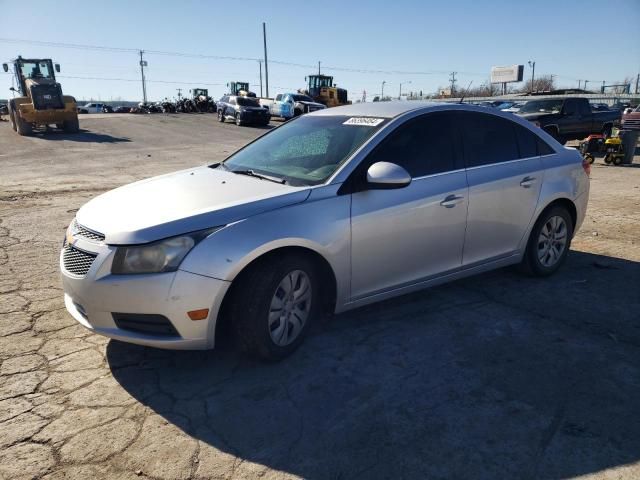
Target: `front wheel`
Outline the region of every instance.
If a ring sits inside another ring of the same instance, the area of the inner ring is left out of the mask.
[[[240,113],[236,113],[235,116],[235,122],[237,126],[241,126],[242,124],[241,116]]]
[[[218,117],[218,121],[222,123],[226,121],[225,120],[224,114],[222,109],[218,109],[217,115]]]
[[[16,124],[16,130],[19,135],[24,136],[28,136],[32,134],[33,130],[32,124],[22,119],[19,114],[15,113],[14,116]]]
[[[302,342],[310,326],[319,313],[321,305],[317,270],[315,264],[307,257],[296,255],[287,255],[282,257],[274,257],[261,261],[238,279],[239,284],[234,286],[231,310],[231,321],[241,348],[252,356],[272,361],[281,359],[292,353]]]
[[[15,107],[13,103],[14,102],[9,102],[9,109],[8,107],[9,112],[9,116],[11,127],[14,131],[17,131],[17,126],[15,118],[15,111],[14,113]]]
[[[65,132],[70,133],[77,133],[79,130],[79,121],[77,117],[77,115],[75,118],[71,120],[67,120],[63,122],[63,128]]]
[[[538,219],[530,235],[525,254],[521,265],[526,272],[538,276],[548,276],[555,272],[564,262],[568,253],[573,233],[573,222],[567,209],[561,206],[554,206],[544,212]]]

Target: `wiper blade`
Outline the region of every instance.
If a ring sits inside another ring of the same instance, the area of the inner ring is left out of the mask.
[[[273,176],[271,176],[255,172],[256,171],[249,169],[244,170],[231,170],[232,173],[250,176],[261,179],[270,181],[281,184],[286,184],[286,179]]]

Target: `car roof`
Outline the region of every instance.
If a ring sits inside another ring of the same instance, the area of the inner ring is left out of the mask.
[[[416,101],[388,101],[383,102],[365,102],[319,110],[308,114],[315,116],[331,116],[335,115],[354,116],[367,116],[387,118],[392,118],[407,112],[420,109],[426,109],[446,105],[446,103],[438,102]]]

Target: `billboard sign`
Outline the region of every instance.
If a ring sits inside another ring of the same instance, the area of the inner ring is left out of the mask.
[[[524,65],[513,65],[511,66],[496,66],[491,68],[491,83],[504,83],[521,82],[523,79],[524,69]]]

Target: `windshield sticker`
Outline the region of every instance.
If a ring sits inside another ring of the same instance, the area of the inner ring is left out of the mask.
[[[343,125],[371,126],[372,127],[376,126],[382,123],[385,120],[381,118],[353,117],[352,117],[344,122]]]

